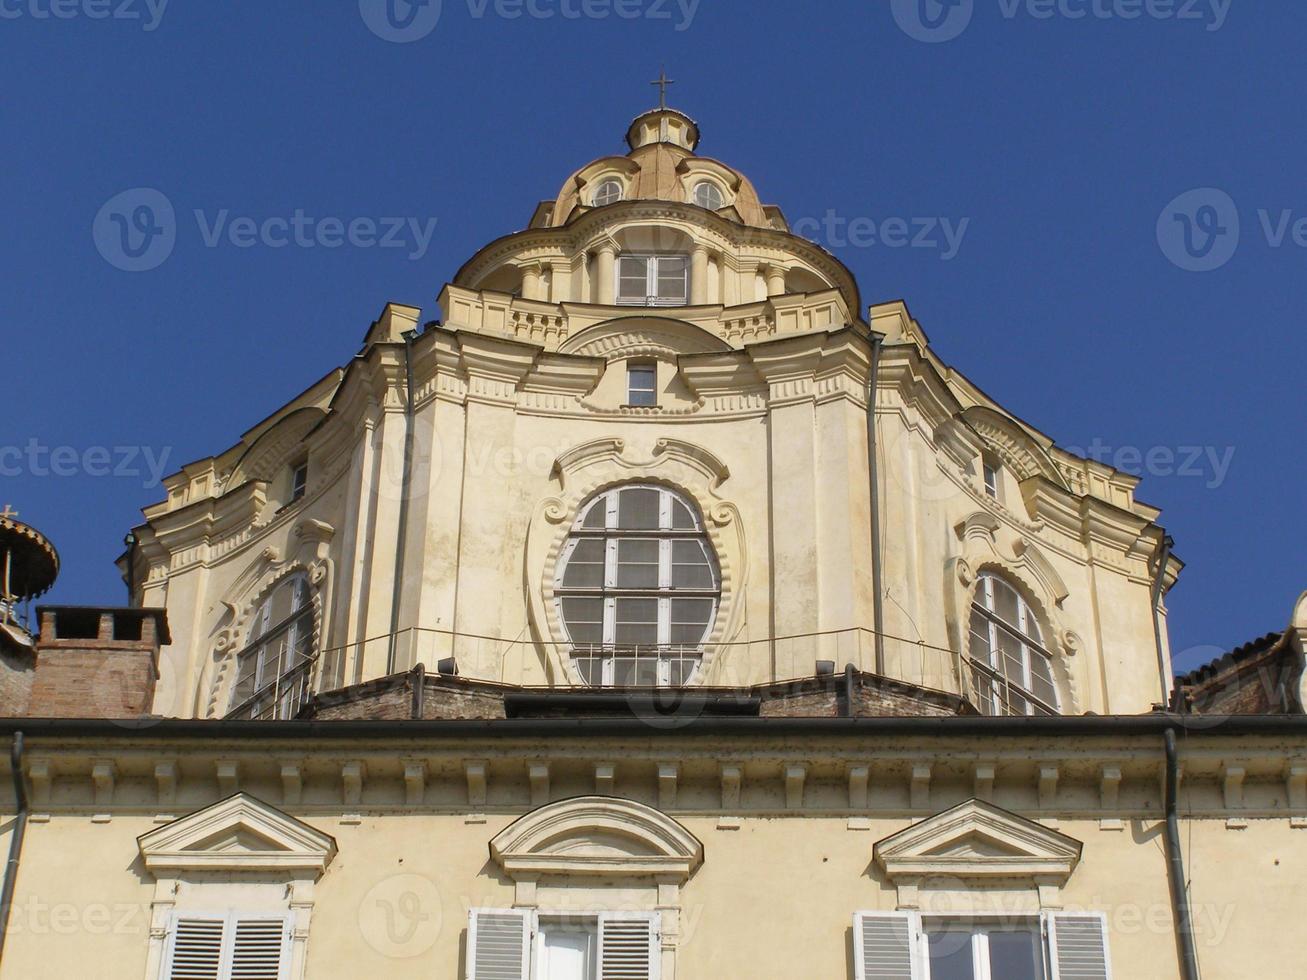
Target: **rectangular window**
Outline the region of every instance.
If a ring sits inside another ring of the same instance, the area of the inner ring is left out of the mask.
[[[289,964],[287,955],[288,935],[286,916],[233,913],[205,915],[176,914],[172,920],[160,980],[282,980]]]
[[[657,370],[655,365],[629,365],[628,370],[628,392],[627,405],[641,407],[652,407],[658,405],[657,392]]]
[[[983,461],[983,473],[986,493],[995,500],[1000,500],[1001,465],[997,462],[987,457]]]
[[[307,488],[308,472],[308,464],[304,463],[295,467],[292,472],[291,491],[291,502],[300,500],[305,496]]]
[[[661,943],[659,913],[609,913],[553,916],[528,910],[474,909],[469,913],[467,978],[477,980],[658,980]]]
[[[1112,980],[1105,917],[1100,914],[1045,913],[1027,917],[1015,916],[934,917],[911,912],[862,912],[854,915],[855,980]]]
[[[689,292],[689,259],[682,255],[627,255],[620,258],[618,264],[617,301],[619,305],[660,306],[681,306],[687,304]]]

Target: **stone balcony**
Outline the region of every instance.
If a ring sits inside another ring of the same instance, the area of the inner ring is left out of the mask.
[[[646,318],[673,319],[692,324],[736,348],[750,342],[841,327],[855,321],[839,289],[775,296],[759,301],[736,306],[708,305],[670,308],[527,300],[504,293],[472,290],[450,285],[443,290],[438,301],[445,314],[447,327],[500,336],[540,345],[548,351],[563,350],[568,340],[592,326],[620,319]]]

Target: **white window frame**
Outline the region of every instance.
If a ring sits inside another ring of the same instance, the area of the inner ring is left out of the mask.
[[[600,686],[609,687],[616,683],[616,661],[628,647],[617,642],[616,604],[619,598],[657,600],[657,636],[658,660],[656,686],[664,687],[672,685],[672,661],[687,659],[687,653],[697,661],[692,671],[683,680],[687,687],[698,674],[703,649],[713,632],[721,606],[722,586],[720,563],[695,502],[686,495],[660,485],[635,483],[618,485],[596,496],[581,507],[559,559],[555,585],[555,610],[569,645],[590,650],[596,645],[573,642],[563,602],[568,598],[597,598],[603,600],[603,620],[600,650],[589,655],[602,657]],[[659,545],[658,586],[617,590],[619,540],[656,540]],[[603,586],[566,588],[563,584],[572,555],[581,542],[598,538],[605,542]],[[707,599],[712,603],[703,637],[697,643],[671,644],[672,604],[675,598]],[[618,528],[620,494],[632,490],[647,490],[659,492],[659,529],[650,532]],[[704,549],[712,579],[708,588],[676,587],[673,583],[673,554],[675,542],[690,540]],[[689,529],[674,529],[677,502],[689,513],[695,527]],[[605,516],[603,528],[583,526],[593,509],[603,507]]]
[[[690,256],[679,253],[628,253],[618,257],[616,277],[617,281],[616,304],[626,306],[671,307],[688,305],[691,287]],[[632,261],[643,261],[645,265],[645,292],[642,298],[622,298],[623,266]],[[682,262],[684,288],[679,296],[660,296],[659,289],[661,280],[660,271],[663,263]]]
[[[291,964],[291,916],[285,913],[230,910],[225,912],[175,911],[170,914],[168,922],[168,937],[160,973],[159,980],[172,980],[179,923],[183,921],[203,921],[223,923],[217,980],[232,980],[233,960],[237,927],[240,921],[280,922],[281,926],[281,943],[278,955],[278,980],[289,980]]]
[[[612,973],[605,967],[615,965],[620,969],[625,964],[607,964],[605,960],[605,932],[615,923],[645,923],[650,941],[649,946],[647,980],[661,980],[661,912],[621,912],[601,910],[581,912],[567,910],[474,908],[469,910],[465,977],[469,980],[484,980],[478,974],[476,959],[477,950],[478,922],[482,916],[519,917],[523,925],[523,957],[520,968],[520,980],[540,980],[538,974],[542,964],[545,934],[541,921],[553,919],[593,922],[596,941],[596,975],[601,978]],[[635,975],[624,971],[617,975],[625,977]]]
[[[1002,465],[996,461],[985,456],[982,460],[982,471],[986,494],[996,501],[1001,502]]]
[[[307,494],[308,475],[309,467],[307,461],[294,465],[291,470],[290,497],[292,503],[302,499]]]
[[[982,923],[987,919],[1005,923],[1028,921],[1038,936],[1044,964],[1045,980],[1061,980],[1057,949],[1057,923],[1072,920],[1096,921],[1102,937],[1103,973],[1097,980],[1113,980],[1110,937],[1105,914],[1097,912],[1075,913],[1044,911],[1021,914],[986,913],[941,915],[925,914],[915,911],[862,911],[854,914],[855,980],[931,980],[928,939],[925,927],[926,920],[952,924]],[[863,937],[863,920],[867,918],[898,921],[907,924],[910,966],[908,975],[896,975],[884,971],[870,973],[864,956]],[[973,969],[977,980],[1005,980],[991,974],[988,958],[981,960],[979,955],[987,949],[987,942],[976,943],[977,937],[973,935]]]
[[[658,407],[658,368],[655,362],[640,361],[627,363],[627,405],[634,407]],[[648,388],[636,387],[636,373],[643,375],[647,373],[652,374],[652,379]],[[637,393],[650,395],[651,401],[643,402],[637,401],[635,397]]]
[[[625,197],[625,188],[621,181],[614,178],[607,178],[600,182],[596,187],[591,197],[591,206],[596,207],[602,207],[621,202]],[[599,200],[611,186],[616,188],[616,197],[610,200],[603,201]]]
[[[712,211],[720,210],[726,204],[726,195],[714,181],[704,179],[698,182],[694,187],[692,193],[692,199],[696,205]],[[717,203],[715,207],[711,204],[700,199],[700,194],[705,191],[716,195]]]
[[[310,693],[317,656],[316,617],[312,584],[306,572],[298,572],[279,583],[268,592],[252,617],[246,645],[234,657],[234,671],[228,702],[228,717],[248,705],[254,706],[264,700],[268,700],[268,707],[255,713],[255,717],[266,717],[269,709],[273,719],[286,720],[294,717]],[[295,608],[281,623],[270,623],[274,598],[279,590],[298,586],[303,589],[304,604]],[[254,663],[254,688],[251,694],[237,702],[237,688],[243,663],[252,659]],[[282,669],[276,676],[267,674],[270,663],[283,658],[273,654],[283,646],[288,655]],[[307,632],[309,651],[302,659],[295,654]]]
[[[1022,669],[1021,684],[1012,684],[1027,706],[1027,715],[1037,714],[1035,706],[1041,706],[1056,716],[1061,710],[1060,694],[1057,690],[1053,656],[1043,644],[1043,631],[1034,612],[1018,588],[997,574],[987,571],[979,574],[968,617],[968,637],[971,637],[970,615],[978,609],[987,626],[989,651],[988,661],[978,655],[969,647],[969,659],[986,667],[999,678],[987,681],[991,686],[991,697],[997,709],[1001,707],[999,696],[1001,686],[1008,682],[999,662],[999,634],[1005,633],[1018,641],[1021,647]],[[1032,668],[1033,658],[1039,656],[1047,661],[1054,688],[1055,703],[1049,704],[1033,692]],[[1018,623],[1013,625],[1002,620],[995,608],[993,588],[995,582],[999,582],[1014,593],[1017,599]]]

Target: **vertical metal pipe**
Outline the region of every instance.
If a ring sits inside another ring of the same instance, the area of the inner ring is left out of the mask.
[[[1165,845],[1171,896],[1176,925],[1176,938],[1182,969],[1183,980],[1200,980],[1195,942],[1190,912],[1178,818],[1179,763],[1174,728],[1168,728],[1164,734],[1166,756]]]
[[[11,748],[11,766],[16,802],[16,815],[10,843],[9,854],[4,874],[3,885],[0,889],[0,959],[2,959],[20,859],[28,820],[28,800],[23,769],[23,756],[24,740],[22,731],[15,731]]]
[[[879,469],[876,412],[877,381],[884,335],[872,332],[871,337],[871,347],[867,393],[867,436],[869,459],[869,483],[872,574],[874,591],[873,602],[875,669],[877,675],[884,676],[886,671],[884,632],[880,510]]]
[[[135,569],[134,565],[136,552],[138,544],[137,538],[134,532],[129,532],[123,541],[127,548],[126,559],[126,572],[125,579],[128,595],[128,607],[136,606],[135,593]]]
[[[392,603],[387,668],[387,675],[395,674],[397,667],[397,652],[401,598],[401,584],[403,578],[415,437],[414,375],[412,353],[417,331],[410,330],[403,332],[406,380],[405,430],[401,482],[401,493],[397,526],[396,556],[392,586]]]

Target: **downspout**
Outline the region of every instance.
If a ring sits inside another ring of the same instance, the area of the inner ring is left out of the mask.
[[[850,718],[856,715],[854,699],[855,698],[857,669],[854,664],[848,663],[845,668],[843,684],[843,695],[840,717]]]
[[[876,415],[877,381],[884,335],[872,332],[870,336],[871,347],[867,393],[867,435],[869,459],[869,486],[872,575],[874,589],[873,604],[875,671],[878,676],[885,676],[886,668],[884,633],[880,509],[879,472]]]
[[[23,732],[15,731],[11,751],[11,766],[17,809],[10,845],[8,861],[4,873],[3,886],[0,890],[0,957],[2,959],[16,883],[18,868],[28,820],[28,800],[23,770]]]
[[[1159,547],[1157,570],[1151,593],[1155,645],[1162,696],[1161,703],[1164,709],[1171,703],[1174,681],[1168,674],[1163,641],[1160,606],[1165,584],[1165,576],[1175,539],[1166,534]]]
[[[126,572],[125,579],[128,595],[128,607],[136,606],[135,593],[135,571],[134,564],[138,541],[134,532],[129,532],[124,540],[127,550]]]
[[[1166,800],[1165,843],[1171,896],[1176,925],[1177,943],[1182,969],[1183,980],[1200,980],[1196,948],[1191,919],[1177,811],[1178,805],[1179,769],[1175,731],[1169,727],[1164,732],[1166,759]]]
[[[415,438],[415,417],[414,394],[415,390],[412,353],[417,331],[410,330],[403,332],[406,384],[405,430],[397,532],[396,556],[392,586],[392,603],[387,670],[387,676],[395,673],[397,668],[397,650],[401,601],[401,583],[404,571],[409,506]]]

